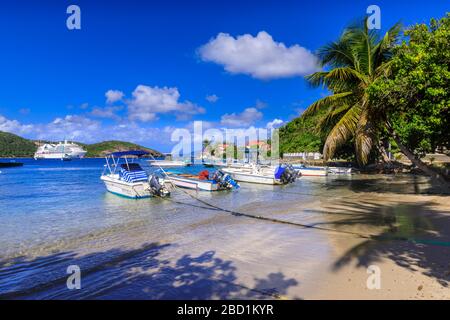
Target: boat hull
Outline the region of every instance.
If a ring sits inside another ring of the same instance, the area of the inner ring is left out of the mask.
[[[261,184],[274,185],[278,185],[282,184],[281,181],[280,181],[269,175],[262,175],[254,174],[250,172],[241,171],[229,169],[222,169],[222,171],[228,174],[236,181],[250,183]]]
[[[178,187],[196,190],[207,191],[216,191],[220,190],[218,184],[213,182],[209,180],[202,180],[192,179],[174,176],[170,175],[167,181],[167,183],[171,183]]]
[[[17,162],[0,162],[0,168],[4,168],[19,167],[23,166],[23,163]]]
[[[338,174],[351,175],[353,172],[353,168],[337,167],[329,167],[329,172],[332,174]]]
[[[135,199],[140,198],[147,198],[152,196],[149,190],[151,188],[147,182],[137,182],[131,183],[123,181],[118,179],[118,175],[111,176],[105,175],[100,177],[104,183],[108,191],[117,195]]]
[[[328,173],[324,168],[323,170],[319,169],[307,169],[303,168],[301,169],[295,168],[296,171],[300,172],[302,176],[327,176],[328,174]]]
[[[151,165],[151,166],[167,168],[178,167],[184,167],[188,165],[184,162],[180,161],[175,161],[157,160],[151,160],[147,162]]]

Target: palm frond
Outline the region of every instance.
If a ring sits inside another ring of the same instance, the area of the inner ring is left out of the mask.
[[[375,70],[375,78],[384,77],[389,77],[392,73],[392,60],[390,60],[388,61],[383,63],[378,66]]]
[[[328,111],[325,116],[322,117],[319,121],[315,129],[316,132],[319,133],[325,131],[330,131],[326,129],[328,129],[330,125],[334,126],[337,121],[338,120],[339,120],[343,113],[348,111],[350,109],[351,105],[347,104],[345,104],[338,106],[334,106],[328,110]]]
[[[353,65],[353,56],[350,49],[349,44],[345,39],[346,38],[341,37],[338,41],[329,43],[318,50],[318,55],[321,62],[322,66],[329,65],[333,67],[336,67]]]
[[[316,87],[318,87],[325,84],[324,81],[324,79],[328,73],[327,71],[320,71],[309,75],[305,76],[305,78],[311,86]]]
[[[332,103],[341,103],[340,100],[344,100],[344,99],[349,97],[349,96],[353,95],[353,92],[343,92],[341,93],[337,93],[323,98],[318,100],[312,104],[306,109],[302,115],[302,116],[306,116],[314,114],[318,112],[319,110],[330,107]]]
[[[374,49],[373,58],[375,62],[376,66],[380,66],[384,62],[388,60],[391,56],[393,46],[398,42],[402,28],[402,23],[398,22],[387,31],[382,39],[378,43]]]
[[[352,136],[354,135],[357,126],[358,120],[362,110],[358,104],[356,104],[347,111],[340,119],[328,135],[323,149],[323,155],[325,160],[332,158],[337,148],[348,140]]]
[[[358,82],[362,82],[367,83],[368,81],[367,77],[365,75],[350,67],[341,67],[339,68],[335,68],[329,71],[324,77],[328,80],[337,80],[346,83],[353,81]]]

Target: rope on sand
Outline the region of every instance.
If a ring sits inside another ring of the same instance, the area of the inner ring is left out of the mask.
[[[450,246],[450,243],[444,243],[444,244],[433,241],[428,241],[420,239],[392,236],[371,234],[367,233],[367,234],[345,230],[323,227],[315,225],[311,225],[285,220],[267,217],[259,215],[240,212],[220,207],[210,203],[195,196],[183,189],[178,187],[171,181],[170,182],[174,190],[178,190],[184,193],[193,199],[207,206],[208,207],[199,206],[170,199],[169,198],[161,197],[160,198],[165,200],[184,205],[193,206],[200,208],[224,212],[236,217],[244,217],[269,222],[288,225],[308,229],[312,229],[351,235],[356,236],[363,239],[381,241],[406,241],[414,243],[425,244],[440,246]],[[170,179],[169,175],[158,165],[158,166],[165,176]]]
[[[167,173],[162,167],[157,164],[162,173],[167,177],[174,190],[180,191],[184,193],[193,199],[203,204],[212,209],[230,214],[239,217],[243,217],[265,221],[275,223],[290,225],[303,228],[310,229],[315,229],[325,231],[341,233],[348,234],[368,239],[376,235],[366,235],[356,232],[349,231],[323,227],[284,220],[246,213],[239,212],[217,206],[199,198],[184,190],[176,186],[170,179],[170,177]],[[185,205],[190,205],[190,204],[177,201],[164,197],[159,197],[162,199]],[[202,207],[201,208],[207,209],[209,208]],[[151,154],[150,156],[154,159],[154,158]]]

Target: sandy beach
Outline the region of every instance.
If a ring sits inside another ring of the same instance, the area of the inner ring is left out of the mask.
[[[169,199],[129,200],[107,193],[99,186],[96,159],[77,167],[77,163],[65,164],[64,176],[70,189],[59,195],[60,188],[52,188],[52,183],[61,183],[61,171],[40,168],[18,171],[27,181],[35,175],[46,174],[47,193],[39,195],[34,205],[28,202],[12,206],[3,201],[1,211],[5,222],[0,229],[3,239],[0,254],[0,298],[51,299],[356,299],[450,299],[450,207],[448,196],[433,194],[427,178],[407,175],[357,175],[346,177],[302,178],[295,184],[283,187],[244,184],[238,192],[212,193],[193,193],[177,192]],[[81,290],[67,290],[67,268],[72,265],[80,266],[82,278]],[[376,266],[380,272],[380,289],[367,289],[368,266]],[[24,192],[32,194],[42,189],[32,180]],[[72,185],[81,174],[85,180],[82,184]],[[26,193],[4,197],[27,197]],[[9,180],[21,182],[21,175]],[[56,203],[52,200],[56,195],[61,201]],[[64,199],[76,199],[73,205]],[[22,214],[32,210],[32,215]],[[222,209],[212,208],[208,203]]]

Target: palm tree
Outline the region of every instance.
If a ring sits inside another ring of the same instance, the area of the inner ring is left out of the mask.
[[[385,150],[381,143],[382,136],[389,135],[396,143],[402,152],[412,163],[443,186],[448,187],[448,183],[442,175],[425,164],[410,150],[403,144],[389,121],[386,109],[379,103],[370,100],[367,90],[371,84],[381,77],[389,77],[391,73],[391,59],[394,47],[398,41],[402,25],[398,23],[388,30],[382,38],[376,30],[368,30],[366,20],[363,25],[354,25],[346,29],[338,40],[328,44],[319,50],[318,56],[324,71],[316,72],[306,77],[310,84],[314,86],[325,86],[332,94],[316,101],[308,107],[302,116],[307,116],[319,112],[326,112],[318,126],[320,132],[328,134],[323,150],[325,160],[332,158],[339,146],[354,138],[356,157],[359,164],[366,165],[373,148],[377,148],[385,159]]]
[[[364,25],[353,25],[346,29],[338,40],[328,44],[319,50],[318,56],[324,70],[307,76],[309,83],[314,86],[325,86],[332,94],[316,101],[304,112],[304,116],[320,112],[326,112],[318,126],[320,131],[328,133],[323,151],[325,160],[332,158],[338,148],[353,137],[354,139],[357,161],[361,164],[367,164],[370,153],[374,147],[380,149],[379,138],[384,128],[385,117],[370,101],[366,90],[375,80],[390,73],[390,59],[392,55],[392,50],[398,39],[401,29],[401,25],[396,23],[381,39],[377,31],[368,29],[365,22]]]

